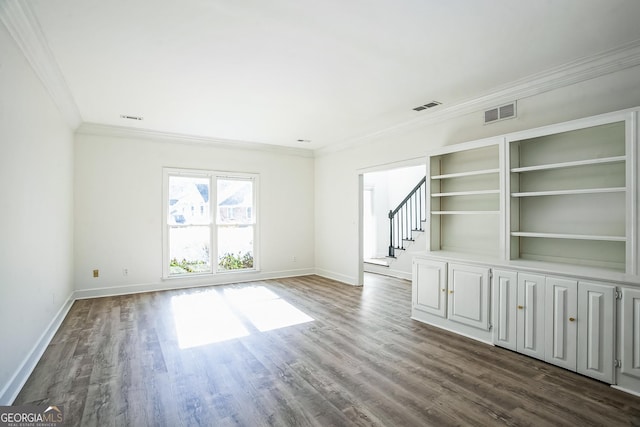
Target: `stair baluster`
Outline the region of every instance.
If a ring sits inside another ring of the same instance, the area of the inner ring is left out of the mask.
[[[426,219],[426,207],[424,206],[426,199],[426,177],[424,177],[394,210],[389,211],[388,215],[390,222],[390,239],[388,256],[395,258],[395,250],[400,249],[404,249],[404,241],[413,241],[413,231],[423,231],[422,224]]]

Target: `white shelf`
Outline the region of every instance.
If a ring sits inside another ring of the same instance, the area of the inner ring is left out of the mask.
[[[471,176],[490,174],[497,174],[500,170],[497,168],[493,169],[488,169],[471,171],[456,173],[447,174],[439,175],[435,175],[430,178],[433,180],[446,179],[453,178],[457,178]]]
[[[495,215],[500,214],[500,211],[432,211],[431,214],[436,215]]]
[[[594,235],[574,234],[552,233],[524,232],[511,232],[511,236],[518,237],[546,238],[559,239],[587,240],[608,241],[626,242],[626,238],[622,236],[614,236]]]
[[[523,167],[512,168],[510,172],[525,172],[565,168],[598,164],[619,163],[625,162],[626,158],[625,156],[616,156],[614,157],[600,158],[566,162]]]
[[[438,193],[434,193],[430,195],[433,197],[440,197],[459,196],[480,195],[495,194],[499,194],[501,190],[498,189],[494,190],[486,190],[468,191],[454,192]]]
[[[581,189],[559,190],[546,191],[526,192],[511,193],[511,197],[528,197],[545,196],[568,195],[586,194],[607,193],[616,193],[620,192],[624,193],[627,189],[624,187],[612,187],[608,188],[603,188]]]

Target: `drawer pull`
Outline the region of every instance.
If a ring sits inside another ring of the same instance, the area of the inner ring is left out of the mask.
[[[576,319],[573,317],[569,317],[569,321],[572,322],[574,322]]]
[[[518,305],[517,308],[521,310],[525,308],[521,305]]]

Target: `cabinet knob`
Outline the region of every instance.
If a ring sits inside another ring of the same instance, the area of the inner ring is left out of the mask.
[[[455,291],[451,290],[450,289],[449,294],[453,294],[454,292]]]
[[[573,317],[569,317],[569,321],[572,322],[574,322],[576,319]]]
[[[521,310],[525,308],[521,305],[518,305],[517,308]]]
[[[442,288],[441,290],[442,292],[446,292],[446,289]]]

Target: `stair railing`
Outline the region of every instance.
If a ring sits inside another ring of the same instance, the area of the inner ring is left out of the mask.
[[[426,177],[424,177],[394,210],[389,211],[390,229],[389,257],[395,257],[395,250],[404,248],[404,241],[413,241],[413,231],[423,231],[422,224],[426,219]]]

